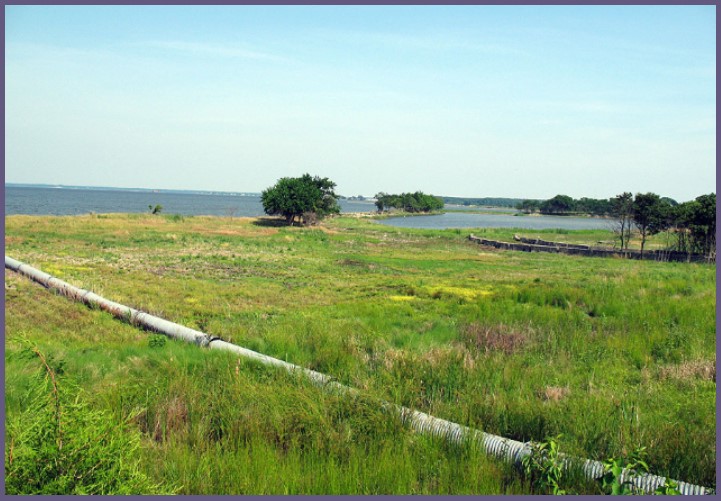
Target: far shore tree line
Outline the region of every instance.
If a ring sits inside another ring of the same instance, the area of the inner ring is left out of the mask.
[[[376,200],[375,204],[379,212],[383,212],[393,208],[410,213],[429,212],[443,209],[444,205],[443,199],[420,191],[413,193],[389,194],[381,192],[375,195]]]
[[[691,201],[679,203],[672,199],[652,193],[636,193],[625,192],[609,199],[599,199],[583,198],[576,200],[566,195],[558,195],[548,200],[524,200],[517,205],[517,209],[527,213],[539,212],[543,214],[586,214],[608,216],[612,218],[613,229],[620,243],[620,248],[627,251],[633,228],[637,230],[641,240],[641,253],[649,236],[666,232],[667,250],[715,256],[716,242],[716,193],[702,195]],[[297,221],[304,225],[314,224],[326,216],[340,213],[339,196],[333,191],[336,184],[327,178],[306,174],[297,178],[283,177],[273,186],[261,192],[261,200],[266,214],[283,216],[290,226]],[[377,194],[375,204],[379,212],[395,209],[412,213],[429,212],[443,209],[445,201],[441,198],[418,191],[414,193],[390,194],[382,192]]]
[[[667,235],[667,250],[715,256],[716,242],[716,193],[702,195],[691,201],[679,203],[669,197],[662,197],[654,193],[636,193],[625,192],[614,197],[607,199],[582,198],[577,200],[565,195],[558,195],[545,201],[535,200],[525,200],[516,205],[517,209],[528,214],[536,212],[543,214],[557,215],[585,214],[611,217],[613,221],[613,229],[619,240],[621,249],[628,250],[632,229],[637,230],[641,240],[641,252],[643,252],[648,237],[665,231]]]

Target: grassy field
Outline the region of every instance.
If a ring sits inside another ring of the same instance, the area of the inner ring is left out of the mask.
[[[364,397],[352,401],[325,394],[303,381],[222,353],[203,351],[141,331],[51,293],[6,271],[6,465],[15,427],[29,419],[27,395],[44,369],[33,349],[48,357],[62,387],[138,443],[133,454],[148,489],[182,493],[431,493],[528,493],[531,488],[518,474],[469,447],[453,447],[413,433],[377,408],[373,401],[379,397],[492,433],[524,441],[559,435],[562,451],[597,460],[626,454],[645,445],[652,473],[716,487],[715,267],[702,264],[645,262],[549,254],[491,251],[466,240],[469,234],[510,241],[513,234],[567,242],[590,243],[613,238],[606,231],[527,231],[515,229],[433,230],[396,229],[353,217],[335,217],[318,228],[285,227],[270,219],[163,216],[139,214],[60,217],[11,216],[6,218],[6,254],[105,297],[278,358],[332,375],[342,382],[363,390]],[[576,492],[595,492],[592,485],[575,484]]]

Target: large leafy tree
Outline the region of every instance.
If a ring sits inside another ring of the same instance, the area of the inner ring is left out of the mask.
[[[669,218],[671,206],[667,201],[663,201],[656,193],[647,193],[645,194],[637,193],[634,199],[632,209],[632,218],[641,235],[641,253],[643,253],[646,240],[649,235],[653,235],[665,230],[669,225]]]
[[[282,215],[291,226],[298,217],[304,225],[331,214],[339,214],[338,196],[334,193],[335,183],[326,178],[306,174],[297,178],[283,177],[275,185],[263,191],[261,195],[261,201],[267,215]]]

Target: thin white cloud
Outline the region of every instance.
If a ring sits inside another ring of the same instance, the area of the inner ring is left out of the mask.
[[[218,57],[262,60],[279,61],[286,60],[283,57],[273,54],[250,49],[237,45],[179,41],[149,41],[142,44],[144,46],[193,55],[212,56]]]
[[[484,43],[461,37],[456,34],[452,35],[428,34],[423,36],[381,32],[347,31],[323,31],[318,33],[324,37],[332,39],[337,42],[341,42],[366,45],[379,45],[384,47],[405,50],[438,51],[455,51],[459,50],[498,55],[520,55],[526,52],[508,44],[491,41]]]
[[[545,101],[528,101],[521,104],[525,107],[542,111],[551,111],[559,113],[578,113],[601,114],[619,114],[637,111],[634,107],[627,105],[622,105],[610,102],[602,101],[561,101],[547,100]]]
[[[33,57],[65,57],[86,58],[91,57],[130,56],[126,49],[133,47],[144,49],[152,48],[192,55],[196,55],[276,61],[283,61],[287,58],[266,52],[246,48],[238,45],[177,41],[165,41],[153,40],[143,42],[112,44],[94,48],[53,45],[35,43],[13,42],[6,44],[6,56],[15,56],[20,58]]]
[[[98,48],[82,48],[67,46],[53,45],[38,43],[14,42],[10,42],[6,44],[6,57],[21,60],[25,60],[38,57],[55,58],[59,57],[78,58],[102,57],[113,53],[110,50]]]

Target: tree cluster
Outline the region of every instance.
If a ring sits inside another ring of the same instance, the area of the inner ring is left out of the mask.
[[[602,216],[611,214],[611,205],[609,199],[596,199],[584,197],[579,199],[574,199],[569,196],[560,194],[548,200],[537,200],[527,199],[516,204],[515,208],[527,214],[539,212],[540,214],[552,215],[588,214]]]
[[[716,193],[699,196],[694,200],[679,204],[671,199],[652,193],[638,193],[634,196],[628,191],[610,199],[613,208],[612,213],[616,221],[615,230],[621,240],[621,248],[628,249],[632,225],[637,228],[641,237],[641,249],[642,253],[648,237],[666,231],[669,237],[669,248],[677,251],[703,254],[711,257],[715,252],[716,216]]]
[[[677,240],[676,244],[678,250],[691,253],[698,253],[710,256],[715,255],[716,239],[716,193],[699,196],[695,200],[675,206],[672,211],[672,224],[676,227]]]
[[[297,218],[304,224],[312,224],[330,214],[336,214],[340,212],[338,197],[334,192],[335,184],[327,178],[311,177],[309,173],[297,178],[282,177],[274,186],[264,190],[261,194],[261,200],[265,213],[269,215],[280,215],[284,217],[289,225],[293,225]]]
[[[715,251],[715,217],[716,197],[715,193],[699,196],[694,200],[680,204],[668,197],[662,197],[654,193],[636,193],[625,192],[609,199],[574,198],[560,194],[548,200],[523,200],[516,205],[517,209],[528,214],[537,212],[548,215],[560,215],[583,214],[612,217],[614,221],[614,231],[619,237],[621,249],[628,249],[632,230],[636,229],[641,237],[641,251],[643,251],[648,237],[666,231],[669,237],[669,249],[683,252],[704,254],[710,257]]]
[[[479,206],[506,207],[513,208],[523,201],[523,199],[496,197],[470,198],[464,197],[453,197],[445,196],[441,198],[447,204],[454,204],[466,206],[474,205]]]
[[[403,193],[399,195],[382,193],[382,192],[375,195],[376,200],[375,204],[379,212],[393,208],[413,213],[418,212],[429,212],[442,209],[444,206],[444,199],[418,191],[414,193]]]

